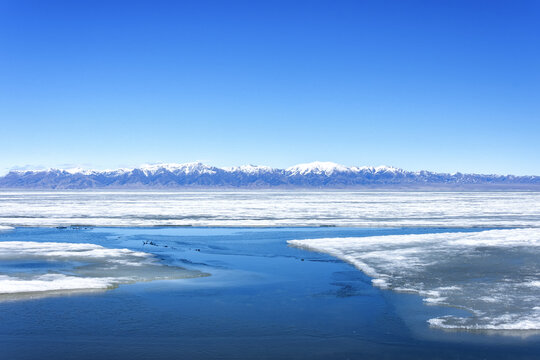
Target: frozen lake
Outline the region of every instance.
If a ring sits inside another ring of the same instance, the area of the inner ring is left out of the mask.
[[[317,226],[381,227],[538,227],[540,223],[540,192],[410,192],[282,191],[167,192],[162,191],[0,191],[0,225],[21,226],[53,226],[78,224],[100,226],[175,226],[236,227]]]
[[[55,349],[68,334],[77,334],[61,345],[80,358],[95,350],[122,358],[175,357],[184,352],[196,358],[212,358],[221,353],[231,358],[345,358],[382,352],[403,358],[453,358],[488,352],[489,358],[535,358],[539,352],[540,306],[540,194],[535,192],[452,192],[242,191],[238,192],[2,191],[0,195],[0,343],[11,354],[26,354],[29,359],[43,351],[52,357],[63,358]],[[138,346],[147,336],[154,345]],[[209,340],[203,349],[201,339]],[[252,346],[254,339],[262,348]]]

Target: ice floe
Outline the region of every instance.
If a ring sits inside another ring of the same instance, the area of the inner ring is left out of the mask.
[[[329,254],[352,264],[373,278],[373,285],[386,289],[416,293],[423,297],[426,304],[455,306],[470,311],[471,317],[448,316],[429,320],[431,326],[450,329],[523,330],[540,330],[540,309],[538,302],[540,295],[540,228],[535,228],[492,230],[473,232],[438,233],[347,238],[329,238],[288,241],[291,246]]]
[[[5,241],[0,243],[0,263],[7,262],[13,266],[19,263],[32,262],[43,266],[32,266],[31,271],[21,272],[0,272],[0,300],[7,295],[16,294],[24,298],[26,294],[35,297],[36,293],[41,295],[54,292],[103,290],[113,288],[121,284],[145,281],[186,278],[202,276],[207,275],[200,272],[162,264],[152,254],[126,249],[112,249],[93,244],[79,243],[44,242],[22,241]],[[53,265],[59,263],[67,263],[68,266],[56,271]]]

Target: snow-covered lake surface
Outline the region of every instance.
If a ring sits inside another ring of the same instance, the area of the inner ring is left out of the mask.
[[[188,192],[64,191],[26,191],[22,192],[0,191],[0,226],[52,226],[80,224],[98,226],[218,226],[242,227],[309,226],[398,227],[536,227],[540,225],[540,192],[361,192],[327,191],[312,192],[284,191]]]
[[[4,191],[0,193],[0,229],[9,232],[10,227],[30,226],[42,227],[79,225],[119,227],[187,226],[193,227],[233,227],[245,228],[266,227],[309,227],[322,229],[326,227],[394,229],[392,234],[381,235],[374,232],[359,236],[336,232],[336,235],[285,239],[280,244],[329,254],[352,264],[372,278],[375,286],[385,289],[420,294],[428,305],[446,305],[466,310],[471,316],[452,315],[430,318],[430,325],[437,328],[496,330],[540,330],[540,197],[539,192],[361,192],[339,191],[298,192],[286,191],[188,192],[69,191],[61,192],[39,191],[26,192]],[[107,249],[107,244],[87,244],[90,248],[82,253],[52,240],[47,244],[28,244],[0,243],[0,261],[27,261],[29,257],[44,260],[66,256],[67,261],[89,263],[91,271],[84,274],[86,267],[75,267],[79,273],[73,275],[85,277],[89,284],[86,288],[109,288],[127,282],[161,279],[160,266],[150,255]],[[0,287],[16,292],[17,286],[28,287],[53,286],[78,289],[69,274],[51,275],[46,271],[42,273],[17,275],[3,271],[0,275]],[[133,270],[132,260],[138,257],[142,265],[153,268],[138,279],[126,278],[126,273]],[[111,251],[116,263],[91,255]],[[273,229],[262,229],[271,237]],[[183,272],[180,277],[198,276]],[[423,231],[411,232],[414,227]],[[140,229],[141,234],[148,230]]]

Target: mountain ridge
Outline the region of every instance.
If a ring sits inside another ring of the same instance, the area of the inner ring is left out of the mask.
[[[78,168],[68,169],[24,170],[12,170],[0,179],[0,188],[35,189],[81,189],[104,188],[147,188],[151,189],[174,188],[323,188],[410,189],[495,189],[540,190],[540,176],[523,176],[486,174],[440,173],[423,170],[415,172],[389,166],[346,166],[331,162],[316,162],[300,164],[283,169],[274,168],[266,166],[248,165],[220,168],[199,162],[144,165],[134,168],[123,168],[111,170],[94,170]]]

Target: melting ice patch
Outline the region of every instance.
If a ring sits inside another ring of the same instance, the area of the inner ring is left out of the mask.
[[[301,248],[330,254],[352,264],[373,278],[372,282],[376,286],[397,291],[416,293],[422,296],[427,304],[456,306],[471,311],[471,317],[447,316],[428,320],[431,326],[450,329],[521,330],[540,330],[540,229],[535,228],[526,229],[492,230],[472,233],[468,232],[345,238],[331,238],[288,241],[291,245]]]
[[[0,299],[10,296],[17,298],[32,297],[61,292],[103,290],[113,288],[121,284],[145,281],[185,278],[205,276],[206,274],[177,267],[163,265],[152,254],[125,249],[112,249],[93,244],[19,241],[0,242]]]

